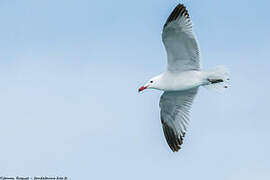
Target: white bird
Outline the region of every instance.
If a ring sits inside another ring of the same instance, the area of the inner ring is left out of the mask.
[[[173,152],[177,152],[181,147],[189,122],[189,113],[191,106],[200,86],[202,86],[214,89],[227,88],[227,84],[229,80],[228,72],[225,68],[219,67],[209,71],[202,71],[200,68],[200,53],[197,41],[192,30],[192,24],[188,12],[183,4],[179,4],[173,11],[168,18],[163,28],[162,39],[167,52],[167,59],[168,63],[166,72],[163,73],[151,79],[143,86],[138,90],[140,92],[146,89],[156,89],[164,92],[160,99],[160,105],[161,113],[160,111],[161,120],[165,137],[169,146]]]

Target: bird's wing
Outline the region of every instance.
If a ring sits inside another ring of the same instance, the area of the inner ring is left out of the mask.
[[[163,28],[162,37],[163,42],[167,52],[168,66],[168,71],[176,71],[178,72],[190,70],[200,70],[200,54],[198,44],[195,35],[193,34],[192,25],[193,27],[190,17],[186,8],[183,4],[179,4],[173,11],[168,18]]]
[[[172,150],[174,152],[176,152],[180,149],[183,142],[183,139],[185,135],[187,127],[189,123],[189,112],[194,98],[197,93],[198,89],[198,88],[188,90],[184,91],[168,92],[164,92],[160,99],[160,107],[161,111],[160,113],[164,134],[168,144]]]

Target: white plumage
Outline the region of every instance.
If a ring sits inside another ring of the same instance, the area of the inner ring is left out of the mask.
[[[200,53],[197,41],[192,29],[192,23],[186,8],[183,4],[179,4],[173,11],[168,18],[163,28],[162,39],[167,52],[167,57],[168,63],[167,70],[163,73],[149,80],[147,84],[141,87],[138,91],[142,91],[145,89],[156,89],[164,92],[160,100],[161,120],[165,137],[170,148],[175,152],[180,149],[189,123],[190,108],[200,86],[204,86],[210,88],[217,88],[215,87],[227,88],[228,79],[229,81],[227,70],[223,68],[218,68],[211,71],[201,71],[200,66]]]

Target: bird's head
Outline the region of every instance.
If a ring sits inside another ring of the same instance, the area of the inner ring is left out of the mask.
[[[160,75],[158,76],[157,76],[153,78],[152,78],[143,86],[138,89],[138,92],[141,92],[146,89],[159,89],[160,79],[161,79],[161,75]]]

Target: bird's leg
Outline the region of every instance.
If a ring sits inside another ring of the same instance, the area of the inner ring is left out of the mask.
[[[212,84],[214,84],[224,82],[222,79],[206,79]]]

